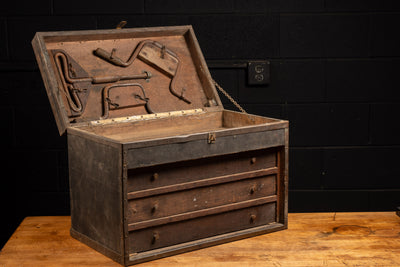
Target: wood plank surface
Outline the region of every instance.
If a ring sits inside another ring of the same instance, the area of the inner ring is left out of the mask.
[[[289,229],[282,231],[246,239],[140,264],[136,266],[238,266],[400,266],[400,218],[393,212],[377,212],[373,213],[307,213],[289,214]],[[0,266],[121,266],[69,236],[70,216],[58,216],[56,217],[27,217],[21,224],[4,247],[0,253]]]

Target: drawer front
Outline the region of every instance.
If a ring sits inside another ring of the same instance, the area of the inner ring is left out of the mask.
[[[221,153],[230,154],[239,153],[243,151],[251,151],[260,150],[269,147],[285,146],[285,129],[280,129],[257,132],[251,132],[234,135],[219,136],[216,132],[216,141],[212,144],[208,144],[208,139],[189,140],[185,141],[186,138],[182,138],[178,137],[179,141],[175,142],[171,139],[172,143],[160,145],[128,149],[126,152],[127,168],[130,169],[169,163],[191,159],[196,159],[221,155]]]
[[[215,177],[269,168],[277,166],[277,161],[276,157],[277,153],[277,148],[268,148],[270,149],[259,150],[233,154],[213,157],[195,160],[159,165],[152,167],[147,167],[128,170],[128,177],[127,188],[128,192],[140,191],[150,189],[182,183]]]
[[[156,227],[152,227],[130,232],[129,235],[129,253],[132,254],[170,246],[191,241],[241,230],[253,227],[264,225],[275,222],[276,218],[276,203],[268,203],[266,204],[232,211],[198,218],[189,220],[181,221]]]
[[[276,175],[269,175],[256,178],[240,180],[235,182],[230,182],[197,188],[148,197],[130,200],[129,202],[128,223],[138,222],[147,220],[151,220],[163,217],[205,209],[249,200],[253,200],[262,197],[276,195]]]

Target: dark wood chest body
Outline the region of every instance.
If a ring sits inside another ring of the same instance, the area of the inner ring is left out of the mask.
[[[247,237],[284,229],[287,225],[288,155],[288,122],[270,118],[224,110],[210,76],[191,26],[74,32],[37,33],[33,41],[33,45],[60,132],[68,134],[68,146],[71,204],[71,235],[122,264],[129,265]],[[130,65],[124,66],[132,57],[136,57]]]

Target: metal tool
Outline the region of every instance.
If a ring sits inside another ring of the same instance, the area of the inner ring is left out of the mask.
[[[109,115],[109,111],[112,109],[119,109],[138,106],[139,105],[144,105],[147,112],[150,114],[154,113],[150,106],[149,102],[149,98],[146,96],[145,91],[142,85],[138,83],[128,83],[124,84],[115,84],[104,87],[103,92],[103,115],[100,119],[107,119]],[[120,87],[128,87],[126,88],[138,87],[141,89],[142,95],[135,93],[132,94],[135,98],[144,101],[144,103],[123,106],[116,102],[111,99],[110,98],[110,90],[111,90]]]
[[[66,57],[65,52],[58,50],[54,50],[54,58],[62,85],[62,91],[66,97],[68,104],[70,108],[70,116],[78,116],[82,114],[84,110],[85,105],[89,92],[87,89],[88,84],[86,80],[74,79],[70,77],[69,73],[72,68],[72,62],[68,62],[67,55]],[[86,76],[87,74],[82,68],[76,67],[73,70],[74,73],[78,72]]]
[[[115,47],[110,53],[101,48],[97,48],[93,53],[97,56],[112,64],[122,67],[128,67],[138,58],[153,67],[159,70],[170,78],[171,80],[169,87],[170,92],[176,97],[185,102],[191,105],[191,101],[184,96],[186,89],[183,87],[179,93],[175,87],[176,79],[179,75],[181,68],[180,61],[177,55],[172,51],[159,42],[151,40],[143,40],[135,48],[126,62],[114,55],[116,51]]]
[[[65,79],[68,83],[85,82],[90,82],[94,84],[108,83],[112,83],[117,82],[121,80],[146,79],[147,80],[151,78],[152,76],[150,72],[149,71],[145,71],[144,70],[142,74],[132,75],[124,75],[102,76],[97,76],[89,77],[75,78],[71,77],[68,70],[68,61],[66,56],[65,53],[59,52],[55,55],[55,56],[58,67],[59,70],[63,69],[62,73]]]
[[[152,76],[149,71],[143,71],[143,74],[129,75],[98,76],[88,77],[87,73],[80,67],[78,71],[76,66],[80,66],[74,61],[75,68],[73,68],[71,63],[72,59],[62,50],[53,50],[55,61],[63,87],[63,91],[66,96],[69,105],[71,109],[72,116],[77,116],[82,114],[84,109],[84,105],[83,101],[82,92],[85,92],[85,100],[89,93],[88,88],[83,88],[77,84],[85,83],[86,87],[91,84],[115,83],[119,81],[125,80],[144,79],[148,81]],[[82,76],[87,76],[87,77],[71,77],[71,72],[76,75],[77,71],[85,74]]]

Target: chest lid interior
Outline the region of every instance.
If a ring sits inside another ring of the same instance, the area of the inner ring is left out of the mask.
[[[99,121],[148,114],[169,113],[173,114],[177,111],[196,111],[223,110],[222,106],[196,38],[191,26],[84,31],[56,32],[41,32],[36,34],[32,43],[37,60],[57,124],[60,134],[64,133],[67,128],[82,125],[94,121]]]

